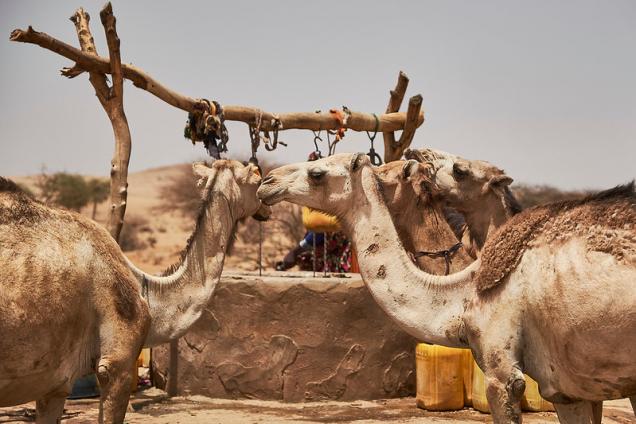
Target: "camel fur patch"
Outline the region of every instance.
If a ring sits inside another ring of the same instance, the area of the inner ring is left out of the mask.
[[[579,199],[540,205],[526,210],[514,216],[487,240],[481,255],[481,265],[474,279],[478,292],[483,292],[499,285],[517,266],[527,248],[535,244],[558,243],[574,237],[580,237],[586,240],[588,250],[609,253],[620,261],[629,260],[636,260],[636,193],[633,180],[630,184],[623,185]]]

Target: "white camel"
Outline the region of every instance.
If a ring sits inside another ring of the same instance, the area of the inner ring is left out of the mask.
[[[524,372],[538,381],[542,396],[553,402],[562,423],[600,423],[602,400],[636,396],[636,197],[633,184],[606,191],[579,201],[566,202],[529,209],[513,217],[485,245],[481,258],[462,271],[448,276],[437,276],[418,270],[403,249],[383,197],[377,177],[365,154],[342,154],[312,162],[289,165],[273,170],[263,181],[258,194],[265,204],[272,204],[284,200],[318,209],[337,216],[359,252],[361,275],[376,301],[404,329],[419,339],[448,346],[470,347],[487,380],[487,395],[495,423],[521,423],[520,400],[525,388]]]

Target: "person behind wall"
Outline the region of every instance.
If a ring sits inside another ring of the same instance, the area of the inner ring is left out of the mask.
[[[329,232],[326,238],[323,231],[314,231],[310,229],[305,234],[302,240],[286,254],[282,261],[276,263],[276,270],[283,271],[298,265],[301,270],[309,271],[314,270],[314,254],[313,249],[315,240],[316,271],[339,272],[351,272],[351,243],[341,231]],[[308,217],[309,221],[318,219],[320,221],[326,222],[327,228],[338,227],[337,221],[331,216],[303,207],[303,222]],[[308,156],[308,161],[313,161],[321,158],[317,152],[313,152]],[[324,256],[325,240],[326,242],[326,266],[324,263]],[[311,228],[306,222],[306,227]]]

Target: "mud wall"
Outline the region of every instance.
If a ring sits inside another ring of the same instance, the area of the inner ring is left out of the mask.
[[[349,278],[310,278],[311,274],[296,274],[257,276],[227,274],[222,278],[205,313],[192,330],[179,341],[178,387],[181,394],[198,394],[219,398],[249,398],[294,401],[374,399],[413,395],[415,388],[414,352],[416,340],[401,331],[376,304],[357,274],[350,274]],[[165,386],[168,375],[168,345],[153,349],[153,374],[156,386]]]

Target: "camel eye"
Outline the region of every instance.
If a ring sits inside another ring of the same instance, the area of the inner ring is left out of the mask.
[[[469,170],[461,165],[457,163],[453,163],[453,174],[456,179],[461,179],[465,177],[469,174]]]
[[[326,170],[316,169],[312,169],[307,172],[309,176],[312,181],[316,182],[320,181],[325,174],[326,174]]]

